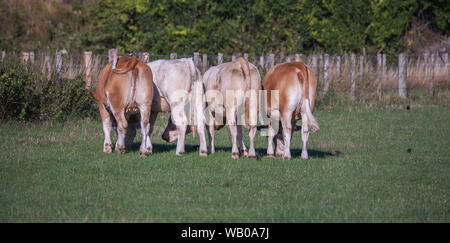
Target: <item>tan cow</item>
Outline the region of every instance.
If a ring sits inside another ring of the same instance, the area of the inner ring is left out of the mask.
[[[214,131],[223,127],[225,123],[222,119],[218,123],[218,118],[225,118],[232,137],[232,159],[239,159],[239,151],[237,147],[237,142],[239,142],[240,151],[246,157],[256,157],[254,145],[254,139],[256,132],[258,104],[258,95],[261,85],[261,80],[258,69],[252,64],[247,62],[244,58],[240,57],[234,61],[214,66],[208,69],[203,76],[203,82],[206,91],[205,95],[209,113],[209,120],[206,121],[210,143],[208,149],[210,153],[214,153]],[[249,129],[250,147],[248,152],[242,139],[242,125]]]
[[[140,121],[142,137],[142,142],[140,148],[140,155],[145,156],[152,153],[152,146],[149,134],[150,129],[149,120],[153,96],[153,90],[152,71],[145,63],[133,57],[120,56],[116,61],[108,63],[103,69],[100,74],[98,80],[95,93],[90,93],[93,98],[97,101],[102,119],[103,123],[103,130],[105,135],[103,152],[108,153],[112,152],[110,133],[112,128],[113,123],[117,123],[117,128],[118,138],[115,149],[120,154],[125,153],[126,149],[130,147],[136,134],[136,129],[135,124]]]
[[[301,159],[308,159],[307,146],[309,135],[309,126],[313,132],[319,131],[319,126],[312,113],[314,109],[316,94],[317,81],[313,72],[308,66],[300,62],[287,63],[279,64],[270,69],[264,78],[263,83],[263,87],[267,94],[266,98],[267,112],[273,118],[281,119],[281,128],[275,138],[277,140],[276,155],[282,155],[284,159],[291,159],[290,148],[291,138],[296,121],[301,117],[302,123],[301,129],[303,146],[302,145]],[[272,142],[275,134],[269,132],[267,154],[270,157],[274,155],[273,145]],[[278,99],[271,97],[272,91],[278,91]],[[269,131],[273,125],[269,124]]]

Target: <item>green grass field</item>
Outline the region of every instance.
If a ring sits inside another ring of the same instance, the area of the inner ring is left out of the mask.
[[[321,127],[320,133],[310,135],[309,151],[310,159],[306,161],[300,160],[301,138],[299,133],[294,134],[292,150],[293,160],[285,161],[278,157],[272,159],[265,157],[267,140],[257,133],[256,148],[261,160],[242,158],[236,161],[231,159],[231,140],[227,129],[222,129],[216,136],[216,153],[204,158],[198,156],[198,139],[188,135],[185,156],[175,157],[175,144],[168,144],[160,138],[164,121],[159,118],[157,131],[152,138],[155,153],[146,158],[139,158],[139,139],[133,146],[133,150],[123,155],[102,153],[103,134],[100,121],[90,119],[39,123],[3,122],[0,126],[0,222],[450,222],[450,107],[445,104],[413,104],[408,111],[404,105],[379,107],[372,109],[352,106],[336,109],[318,108],[315,115]],[[343,153],[332,157],[331,152],[337,150]]]

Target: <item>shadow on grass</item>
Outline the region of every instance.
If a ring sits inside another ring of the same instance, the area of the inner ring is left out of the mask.
[[[171,143],[161,143],[163,144],[157,143],[152,143],[153,149],[153,154],[155,154],[172,151],[175,153],[177,145],[177,144],[178,143],[175,142]],[[198,152],[199,148],[199,146],[197,145],[193,145],[185,144],[185,153],[187,153]],[[141,143],[139,142],[133,142],[132,146],[131,147],[128,151],[132,152],[139,151]]]
[[[153,154],[157,154],[160,153],[173,151],[175,153],[177,145],[175,141],[174,143],[156,143],[152,144],[153,146]],[[311,149],[308,149],[308,154],[310,158],[323,158],[333,156],[331,152],[328,152]],[[199,149],[199,145],[193,145],[185,144],[185,153],[198,153]],[[229,152],[231,155],[232,148],[231,146],[216,146],[215,149],[216,152]],[[258,157],[265,157],[267,152],[266,148],[255,148],[255,151]],[[291,154],[293,158],[300,157],[301,153],[301,149],[291,149]],[[140,142],[134,142],[129,150],[130,151],[139,151],[140,147]]]

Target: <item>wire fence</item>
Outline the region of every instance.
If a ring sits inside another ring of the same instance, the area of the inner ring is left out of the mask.
[[[393,55],[387,54],[357,56],[353,54],[339,55],[330,55],[326,54],[314,55],[293,54],[289,55],[250,55],[246,54],[242,56],[259,69],[262,79],[269,69],[280,63],[299,61],[303,62],[313,69],[318,81],[318,95],[324,97],[331,93],[348,93],[352,99],[360,92],[373,92],[381,97],[383,92],[398,91],[399,96],[406,97],[409,90],[418,89],[428,90],[431,96],[436,89],[448,89],[450,85],[449,76],[448,52],[440,51],[433,53],[397,54]],[[98,76],[103,67],[112,60],[114,51],[118,54],[118,49],[112,49],[106,54],[95,54],[91,52],[75,53],[56,52],[56,54],[27,52],[17,53],[10,53],[2,52],[2,60],[7,56],[20,57],[23,63],[30,63],[45,72],[51,72],[55,71],[62,77],[70,79],[78,75],[86,75],[87,87],[94,87]],[[175,53],[165,54],[152,54],[144,52],[123,54],[136,56],[146,62],[162,59],[193,58],[195,64],[203,74],[210,67],[234,60],[237,56],[220,53],[214,54],[204,54],[196,53],[179,55]]]

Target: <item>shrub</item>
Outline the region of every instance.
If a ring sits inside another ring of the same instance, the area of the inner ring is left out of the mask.
[[[63,120],[73,116],[80,117],[94,116],[97,114],[95,104],[88,94],[82,75],[77,76],[73,79],[58,79],[56,74],[45,74],[30,65],[24,65],[14,58],[10,58],[0,63],[0,119],[35,120],[45,120],[50,119]]]

